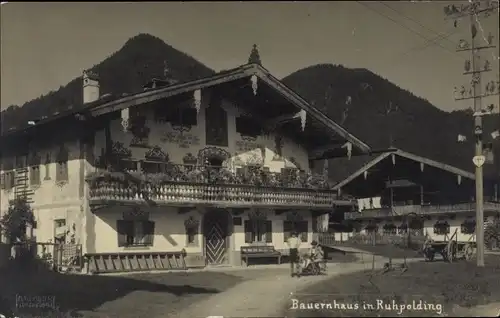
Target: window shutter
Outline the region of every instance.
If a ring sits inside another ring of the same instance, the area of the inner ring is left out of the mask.
[[[197,124],[197,119],[198,115],[196,109],[192,108],[187,108],[185,109],[184,110],[184,121],[186,125],[192,126],[196,126]]]
[[[151,221],[145,221],[141,224],[143,224],[143,228],[145,237],[145,242],[143,242],[147,245],[153,245],[154,241],[154,236],[155,222]]]
[[[6,174],[1,174],[0,177],[0,189],[5,189],[5,178]]]
[[[293,230],[293,223],[290,221],[284,221],[283,224],[284,240],[285,242],[290,238],[292,230]]]
[[[302,242],[307,242],[308,240],[308,221],[299,221],[301,222],[297,222],[297,232],[301,233],[300,234],[300,238]]]
[[[13,187],[14,185],[14,172],[12,171],[8,171],[10,172],[6,172],[4,176],[5,189],[7,189],[7,190]]]
[[[67,181],[69,180],[68,169],[68,161],[64,162],[64,171],[63,169],[64,175],[64,180]]]
[[[252,221],[248,220],[247,220],[245,221],[244,222],[245,239],[245,243],[252,243],[253,241],[253,226]]]
[[[121,247],[126,246],[127,244],[127,233],[130,227],[131,224],[132,223],[124,220],[117,220],[117,228],[118,242],[118,246]]]
[[[270,220],[266,220],[265,223],[265,227],[266,233],[265,235],[266,239],[266,243],[272,243],[272,233],[273,235],[272,228],[272,221]]]

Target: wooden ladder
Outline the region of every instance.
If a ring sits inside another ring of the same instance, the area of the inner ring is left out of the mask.
[[[187,267],[184,258],[184,253],[180,252],[146,252],[142,253],[108,253],[88,254],[84,255],[88,262],[89,272],[96,273],[129,272],[160,270],[185,270]]]

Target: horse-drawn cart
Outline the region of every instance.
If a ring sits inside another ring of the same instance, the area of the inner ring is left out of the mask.
[[[454,234],[449,238],[442,241],[426,240],[423,247],[423,253],[426,261],[433,261],[436,254],[440,254],[446,262],[451,262],[461,259],[470,260],[473,258],[476,252],[476,242],[468,241],[458,241],[457,234],[457,230],[455,230]]]

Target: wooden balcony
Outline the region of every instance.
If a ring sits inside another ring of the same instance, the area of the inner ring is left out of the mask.
[[[417,205],[395,206],[392,208],[385,208],[364,210],[361,212],[348,212],[344,214],[345,219],[365,219],[382,218],[398,216],[403,216],[412,213],[419,215],[433,215],[450,214],[471,212],[475,212],[475,202],[470,203],[466,203],[447,205],[422,205],[424,206]],[[500,213],[500,203],[488,202],[484,202],[484,213]]]
[[[161,205],[178,206],[204,206],[242,208],[256,207],[265,208],[303,208],[321,210],[331,210],[334,205],[352,205],[351,201],[339,198],[336,191],[331,190],[327,183],[319,180],[317,176],[305,175],[301,177],[266,172],[257,170],[232,173],[224,169],[215,169],[211,171],[204,168],[198,168],[176,165],[172,171],[159,173],[115,172],[102,171],[91,175],[86,178],[90,189],[90,196],[89,200],[91,205],[105,205],[113,202],[125,204],[131,204],[148,201]]]

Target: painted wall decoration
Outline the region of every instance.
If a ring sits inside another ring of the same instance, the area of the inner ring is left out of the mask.
[[[161,138],[161,141],[169,143],[177,144],[180,148],[188,148],[192,146],[196,146],[200,144],[200,139],[196,134],[188,133],[180,131],[166,131]]]
[[[132,140],[129,146],[136,147],[148,147],[150,128],[146,124],[147,120],[146,116],[140,114],[136,113],[129,118],[128,127],[129,131],[133,134]]]
[[[126,158],[131,157],[132,153],[130,149],[126,148],[122,142],[117,142],[119,141],[112,143],[112,154],[117,157],[120,158]]]
[[[154,146],[153,148],[148,151],[145,155],[146,160],[155,161],[168,162],[169,160],[169,155],[164,152],[159,146]]]

